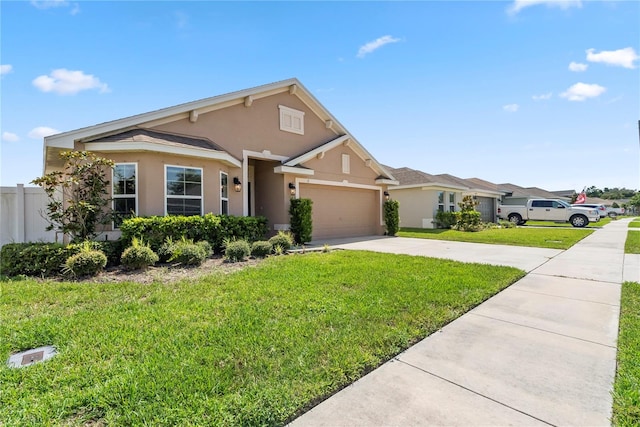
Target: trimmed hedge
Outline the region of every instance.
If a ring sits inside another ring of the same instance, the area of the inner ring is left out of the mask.
[[[80,252],[80,247],[76,245],[67,246],[57,243],[10,243],[2,246],[0,253],[0,274],[4,276],[16,276],[20,275],[45,277],[58,275],[62,273],[66,260],[73,255]]]
[[[386,230],[386,234],[390,236],[395,236],[399,229],[399,202],[396,200],[386,200],[383,205],[383,211],[384,219]]]
[[[202,216],[166,216],[138,217],[125,219],[120,226],[122,233],[122,239],[127,246],[134,237],[140,238],[147,242],[154,251],[158,251],[167,238],[177,242],[183,238],[195,241],[208,241],[215,252],[220,253],[224,247],[224,239],[232,239],[254,241],[263,239],[268,230],[266,218],[206,214]]]

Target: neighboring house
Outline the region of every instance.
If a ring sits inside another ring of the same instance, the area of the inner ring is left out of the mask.
[[[398,186],[389,188],[390,197],[400,202],[399,214],[401,227],[412,228],[434,228],[437,211],[444,211],[451,212],[460,210],[458,205],[464,196],[469,195],[475,198],[479,203],[478,209],[481,213],[483,221],[492,222],[496,220],[495,213],[498,199],[502,193],[448,174],[433,175],[406,167],[394,169],[387,166],[387,168],[399,182]]]
[[[47,137],[44,142],[45,157],[44,173],[61,169],[63,165],[58,154],[66,150],[89,150],[116,162],[112,179],[113,208],[124,216],[134,213],[139,216],[164,215],[201,215],[207,213],[267,217],[271,233],[289,228],[289,198],[309,198],[313,200],[313,239],[383,234],[382,206],[385,190],[398,182],[315,98],[296,78],[200,100]]]
[[[496,188],[495,184],[476,178],[463,179],[447,174],[442,176],[448,177],[451,180],[467,186],[467,190],[463,192],[463,196],[471,195],[477,204],[476,208],[481,214],[482,221],[487,222],[497,222],[497,208],[504,193]]]
[[[527,200],[533,198],[559,199],[570,202],[571,196],[568,197],[559,195],[559,194],[535,187],[528,187],[526,188],[518,186],[514,184],[507,183],[505,184],[498,184],[498,188],[504,192],[505,196],[503,197],[502,204],[509,205],[522,205],[526,204]]]

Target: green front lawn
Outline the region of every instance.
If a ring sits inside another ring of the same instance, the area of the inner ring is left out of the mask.
[[[622,286],[620,322],[619,327],[617,362],[617,370],[613,394],[613,415],[612,422],[614,426],[623,426],[628,427],[640,425],[640,283],[632,282],[625,282]]]
[[[453,230],[435,229],[423,229],[403,228],[396,234],[401,237],[407,237],[480,243],[535,247],[558,249],[567,249],[596,230],[593,229],[577,228],[566,229],[554,228],[522,228],[490,229],[477,232],[465,232]]]
[[[627,238],[625,242],[625,253],[634,254],[640,254],[640,231],[636,230],[629,230],[627,234]]]
[[[571,224],[564,222],[559,223],[548,221],[527,221],[525,226],[548,227],[572,227]],[[590,228],[599,228],[605,225],[611,223],[612,219],[608,217],[604,217],[606,218],[602,218],[597,222],[591,222],[585,227]]]
[[[0,368],[0,425],[281,425],[493,295],[525,274],[517,269],[408,256],[346,251],[275,257],[232,274],[214,273],[201,279],[170,283],[65,283],[28,280],[0,282],[0,357],[4,362],[12,353],[45,345],[55,345],[60,353],[46,362],[19,369]]]
[[[629,223],[629,228],[640,228],[640,220],[634,219],[633,221]]]

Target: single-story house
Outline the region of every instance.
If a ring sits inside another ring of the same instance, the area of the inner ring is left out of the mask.
[[[383,234],[384,229],[382,206],[388,186],[398,184],[395,179],[296,78],[170,107],[46,137],[44,141],[44,173],[63,168],[59,153],[68,150],[87,150],[115,161],[112,179],[113,209],[123,215],[134,213],[139,216],[166,215],[201,215],[207,213],[267,217],[271,233],[289,228],[289,206],[291,197],[313,200],[313,239]]]
[[[462,200],[464,196],[471,195],[479,204],[477,208],[481,213],[482,220],[486,222],[495,222],[497,202],[502,193],[480,184],[478,184],[447,174],[432,175],[421,171],[405,167],[401,168],[386,167],[398,181],[400,185],[389,188],[390,197],[400,203],[399,212],[401,226],[409,228],[434,228],[437,211],[455,212],[460,210],[458,205]]]
[[[533,198],[556,199],[560,199],[569,202],[572,196],[568,197],[536,187],[521,187],[517,185],[509,183],[498,184],[498,188],[506,194],[503,198],[502,204],[509,205],[524,205],[529,199]]]

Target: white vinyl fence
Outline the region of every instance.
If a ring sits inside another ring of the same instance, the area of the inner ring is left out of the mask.
[[[6,243],[37,242],[52,242],[56,241],[55,231],[46,231],[48,223],[43,215],[46,211],[46,207],[48,199],[43,189],[39,187],[25,187],[21,183],[14,187],[0,187],[0,247]]]

